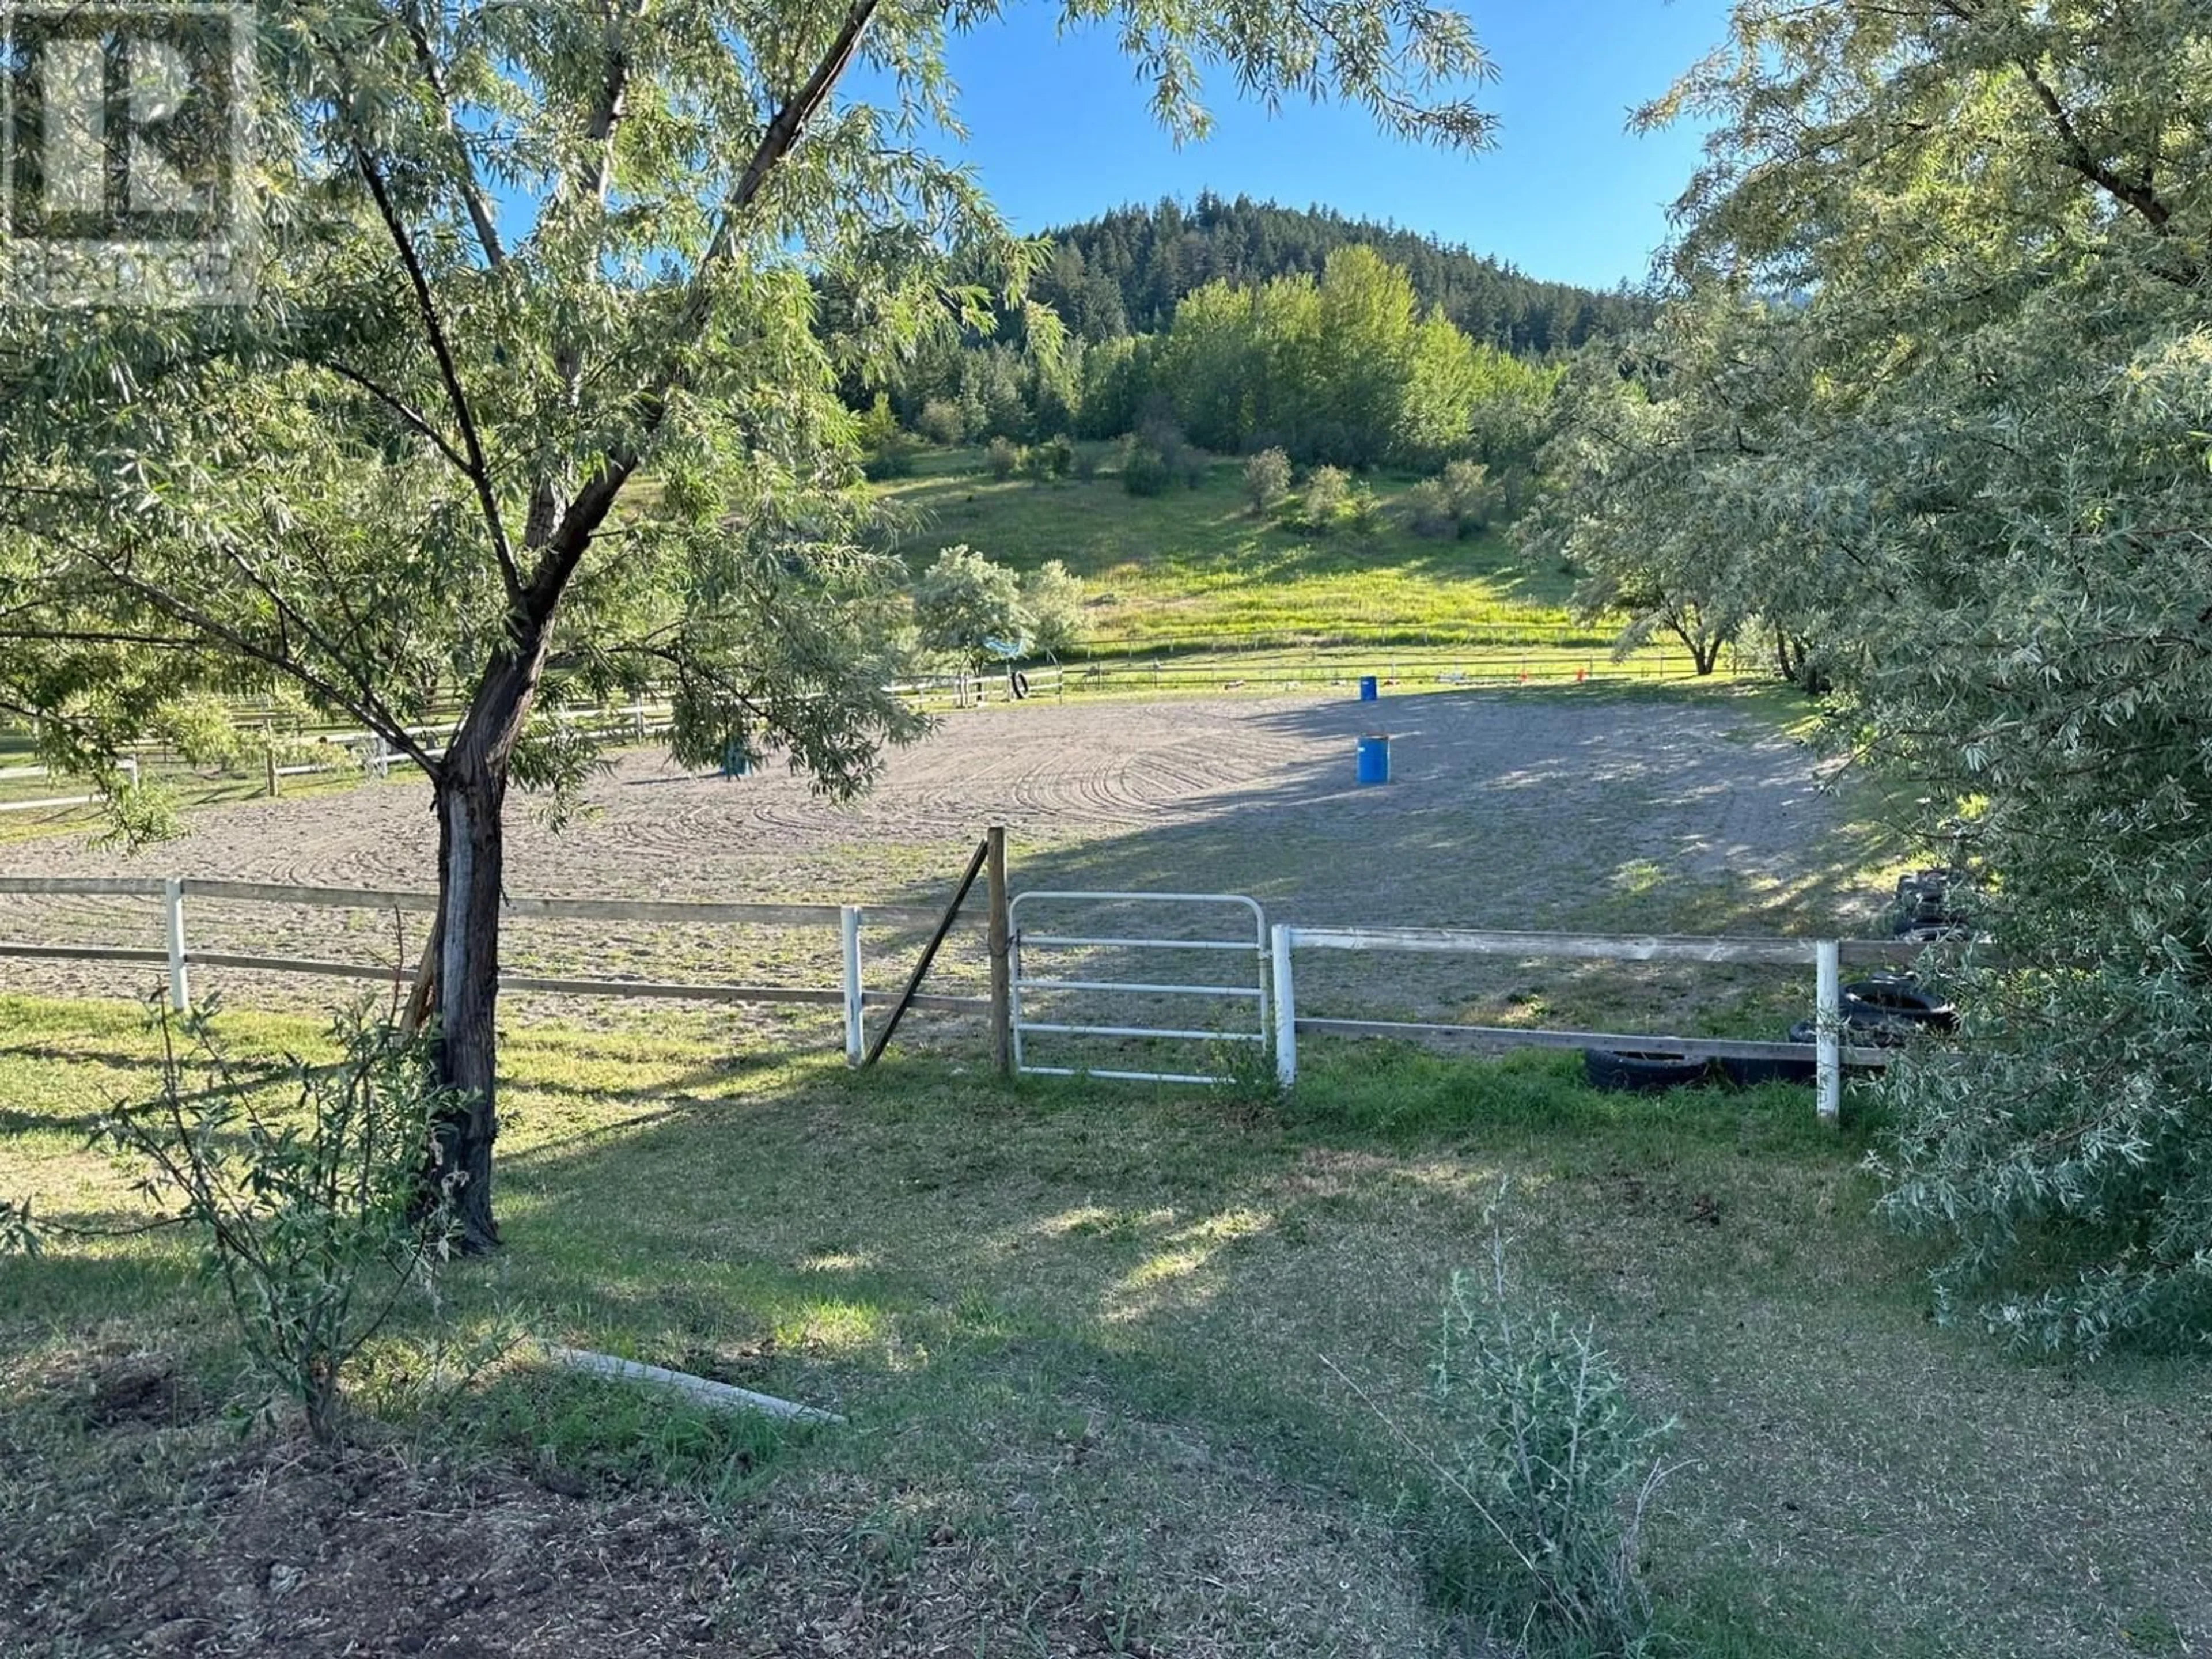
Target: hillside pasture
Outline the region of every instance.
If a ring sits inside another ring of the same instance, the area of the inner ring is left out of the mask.
[[[1147,498],[1128,495],[1114,471],[1054,483],[993,479],[974,449],[928,452],[912,477],[878,486],[918,570],[940,546],[964,542],[995,562],[1024,571],[1055,557],[1090,586],[1091,630],[1101,638],[1144,647],[1237,647],[1322,636],[1410,645],[1462,640],[1541,643],[1604,652],[1616,629],[1573,623],[1565,609],[1573,582],[1563,571],[1525,568],[1497,531],[1461,539],[1419,537],[1407,526],[1404,499],[1416,479],[1390,473],[1366,477],[1381,510],[1377,530],[1363,535],[1347,526],[1319,535],[1255,513],[1243,491],[1240,461],[1206,460],[1198,486]],[[1111,459],[1110,446],[1086,446],[1102,461]]]

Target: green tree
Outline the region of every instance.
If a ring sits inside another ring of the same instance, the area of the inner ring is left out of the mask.
[[[1018,653],[1028,633],[1030,620],[1017,574],[962,544],[945,548],[914,587],[914,616],[923,649],[955,659],[967,672],[977,672],[995,659]]]
[[[2094,1346],[2120,1332],[2161,1341],[2212,1333],[2212,775],[2203,763],[2212,667],[2204,549],[2212,544],[2212,309],[2204,266],[2212,232],[2212,21],[2199,7],[1743,2],[1727,51],[1698,68],[1648,118],[1692,112],[1713,124],[1706,164],[1681,204],[1680,297],[1626,380],[1599,364],[1579,372],[1550,532],[1595,568],[1629,572],[1656,537],[1671,545],[1652,573],[1671,592],[1733,605],[1784,643],[1808,642],[1836,690],[1838,737],[1917,781],[1935,817],[1965,812],[1984,882],[1976,914],[2002,956],[1971,951],[1953,988],[1969,1014],[1965,1044],[1909,1052],[1884,1083],[1899,1131],[1878,1158],[1890,1218],[1948,1241],[1936,1282],[1942,1314],[1975,1313],[2022,1343]]]
[[[1067,570],[1063,562],[1051,559],[1022,579],[1021,605],[1028,623],[1030,650],[1056,657],[1069,653],[1080,646],[1086,632],[1083,583]]]
[[[850,3],[653,6],[610,0],[555,8],[312,0],[250,11],[260,100],[248,125],[266,140],[250,164],[264,212],[256,295],[244,306],[164,311],[7,311],[0,319],[0,702],[36,714],[51,757],[98,767],[177,690],[289,683],[422,766],[438,811],[440,904],[422,994],[436,1019],[438,1078],[469,1104],[441,1121],[440,1157],[461,1175],[465,1243],[489,1248],[503,813],[509,787],[579,783],[589,747],[550,741],[543,711],[654,684],[673,695],[678,758],[713,760],[734,731],[765,734],[828,790],[858,789],[920,722],[890,696],[892,566],[867,550],[843,380],[885,380],[923,335],[994,325],[991,300],[1016,303],[1040,249],[1009,237],[967,174],[915,147],[907,134],[955,125],[945,43],[998,14]],[[1464,17],[1398,0],[1378,9],[1334,0],[1255,21],[1240,8],[1122,0],[1066,7],[1065,21],[1108,21],[1133,47],[1161,122],[1180,137],[1205,131],[1196,64],[1217,61],[1255,96],[1338,94],[1405,138],[1476,145],[1489,126],[1462,90],[1485,65]],[[18,293],[25,244],[6,243],[0,285]]]
[[[1329,465],[1316,468],[1307,481],[1300,500],[1300,520],[1306,528],[1323,534],[1334,528],[1342,516],[1349,501],[1351,484],[1349,475],[1341,469]]]
[[[1291,465],[1288,456],[1279,447],[1270,447],[1249,457],[1244,465],[1243,477],[1244,489],[1255,513],[1264,514],[1287,494],[1291,482]]]
[[[927,399],[923,405],[917,421],[917,430],[930,441],[946,447],[956,447],[965,440],[966,433],[957,402],[937,396]]]

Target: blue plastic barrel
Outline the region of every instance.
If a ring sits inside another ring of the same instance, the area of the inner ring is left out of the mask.
[[[1358,738],[1356,780],[1359,785],[1382,785],[1389,781],[1389,739],[1387,735],[1373,734]]]
[[[1365,702],[1377,702],[1379,696],[1378,680],[1376,676],[1370,675],[1359,678],[1359,701]]]

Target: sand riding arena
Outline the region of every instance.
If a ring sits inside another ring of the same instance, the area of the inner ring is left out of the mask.
[[[847,805],[823,799],[780,769],[738,779],[686,775],[652,750],[622,752],[558,834],[520,796],[512,808],[508,891],[543,896],[942,905],[986,824],[1007,826],[1013,889],[1244,893],[1289,922],[1627,932],[1855,932],[1869,921],[1845,884],[1865,845],[1813,754],[1780,729],[1767,703],[1730,696],[1643,696],[1589,691],[1437,694],[1364,705],[1340,696],[987,707],[953,713],[924,741],[893,755],[874,790]],[[28,875],[174,875],[378,890],[434,885],[433,819],[422,779],[398,771],[383,783],[201,810],[185,837],[130,854],[94,849],[72,831],[0,847],[0,872]],[[1714,977],[1595,963],[1585,970],[1450,960],[1425,965],[1334,963],[1300,992],[1351,1012],[1551,1023],[1575,1015],[1677,1017],[1715,993]],[[838,942],[833,930],[514,920],[503,936],[506,968],[536,975],[735,982],[835,983]],[[422,915],[192,901],[192,949],[410,966],[422,945]],[[0,896],[0,939],[46,944],[158,945],[159,903],[140,896]],[[506,1003],[511,1018],[583,1024],[676,1018],[729,1020],[750,1041],[794,1038],[836,1012],[520,996]],[[143,996],[157,968],[0,960],[0,988],[48,994]],[[207,969],[194,988],[246,1006],[318,1006],[362,988],[326,980]],[[927,929],[870,929],[869,983],[897,985]],[[981,940],[962,929],[932,975],[932,989],[973,989]],[[1354,781],[1358,738],[1389,731],[1391,781],[1365,788]],[[914,1041],[957,1037],[963,1020],[917,1018]]]

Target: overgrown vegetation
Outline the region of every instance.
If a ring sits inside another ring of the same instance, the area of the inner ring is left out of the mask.
[[[426,1043],[404,1037],[359,1006],[339,1014],[327,1036],[337,1059],[315,1066],[288,1054],[276,1077],[266,1065],[243,1066],[230,1056],[212,1009],[173,1017],[164,1005],[155,1015],[160,1046],[158,1086],[152,1098],[120,1103],[100,1120],[99,1136],[131,1168],[155,1225],[180,1224],[198,1242],[200,1276],[219,1289],[252,1368],[273,1389],[297,1404],[314,1439],[327,1445],[338,1437],[346,1367],[385,1325],[403,1294],[428,1291],[433,1268],[447,1252],[455,1170],[441,1171],[426,1190],[422,1169],[434,1156],[430,1127],[448,1102],[432,1078]],[[17,1230],[21,1244],[38,1248],[36,1224]]]
[[[1442,1485],[1433,1538],[1455,1597],[1526,1632],[1540,1619],[1547,1636],[1595,1655],[1625,1656],[1644,1652],[1650,1632],[1651,1606],[1642,1564],[1645,1524],[1671,1471],[1662,1458],[1670,1425],[1655,1428],[1643,1423],[1614,1362],[1598,1345],[1593,1326],[1535,1304],[1510,1271],[1502,1191],[1490,1217],[1489,1259],[1478,1270],[1455,1273],[1445,1303],[1434,1378],[1447,1443],[1431,1463]]]
[[[2212,773],[2204,763],[2212,566],[2212,313],[2204,252],[2212,234],[2212,24],[2199,8],[1741,3],[1729,45],[1644,116],[1713,119],[1706,163],[1680,204],[1679,292],[1647,340],[1583,364],[1570,382],[1536,555],[1587,571],[1586,601],[1634,608],[1638,629],[1759,638],[1804,683],[1833,688],[1833,737],[1917,785],[1930,848],[1951,815],[1970,817],[1993,950],[1968,956],[1954,988],[1971,1015],[1966,1043],[1917,1053],[1890,1075],[1899,1134],[1878,1161],[1893,1220],[1947,1243],[1939,1305],[2033,1346],[2096,1350],[2118,1336],[2162,1346],[2212,1337],[2212,1117],[2205,1110],[2212,993],[2205,872],[2212,864]]]

